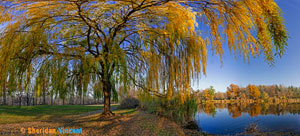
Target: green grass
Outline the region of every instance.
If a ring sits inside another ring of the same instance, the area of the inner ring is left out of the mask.
[[[0,124],[15,123],[26,122],[30,121],[49,120],[55,118],[57,118],[69,115],[77,115],[86,112],[94,111],[98,110],[103,109],[102,105],[91,106],[83,105],[59,105],[51,106],[47,105],[43,105],[41,106],[0,106]],[[117,105],[113,105],[111,106],[115,106]]]

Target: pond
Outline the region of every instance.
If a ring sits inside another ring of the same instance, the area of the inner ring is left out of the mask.
[[[196,114],[195,119],[201,131],[206,132],[210,134],[225,135],[242,135],[246,134],[246,130],[254,130],[248,128],[256,128],[254,132],[275,135],[273,134],[288,135],[300,135],[300,104],[289,104],[285,103],[277,104],[259,104],[255,103],[249,104],[221,104],[205,103],[207,104],[200,105],[197,113]]]

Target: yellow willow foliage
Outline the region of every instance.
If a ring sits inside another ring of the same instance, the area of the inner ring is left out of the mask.
[[[207,49],[210,49],[222,59],[223,53],[223,48],[227,47],[236,54],[240,53],[245,60],[263,54],[267,62],[273,64],[275,55],[282,56],[287,45],[287,34],[282,16],[281,10],[273,0],[135,0],[131,1],[121,0],[108,1],[104,0],[50,0],[46,1],[30,0],[4,0],[0,5],[0,22],[2,26],[0,40],[0,79],[1,85],[10,74],[16,79],[21,79],[27,71],[32,78],[26,78],[35,82],[34,70],[27,70],[31,68],[39,70],[47,69],[49,80],[43,82],[50,85],[55,89],[66,90],[67,87],[86,90],[92,81],[92,88],[99,90],[108,87],[95,87],[96,85],[109,86],[114,90],[116,84],[121,84],[125,90],[129,82],[141,88],[151,96],[158,96],[165,97],[169,100],[178,95],[182,104],[190,95],[191,80],[199,79],[201,74],[206,74]],[[13,75],[10,69],[14,69],[18,74]],[[15,68],[11,68],[13,63]]]

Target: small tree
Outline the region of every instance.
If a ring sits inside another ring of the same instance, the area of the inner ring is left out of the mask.
[[[262,95],[262,99],[266,101],[269,99],[269,95],[265,92],[263,92]]]
[[[210,86],[209,90],[210,100],[213,100],[215,95],[215,90],[213,86]]]

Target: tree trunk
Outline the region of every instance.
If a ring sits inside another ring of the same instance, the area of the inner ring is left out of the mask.
[[[81,101],[82,96],[80,94],[80,97],[79,104],[82,105],[82,99]]]
[[[22,95],[20,93],[19,100],[19,106],[21,106],[22,99]]]
[[[64,100],[66,99],[63,99],[63,106],[64,104]]]
[[[83,96],[83,102],[82,100],[84,106],[85,103],[84,102],[84,94]]]
[[[43,90],[43,105],[46,105],[46,92],[44,87]]]
[[[27,106],[29,106],[29,93],[27,92],[26,96]]]
[[[1,104],[5,105],[7,104],[6,101],[6,81],[4,82],[3,95],[3,103]]]
[[[102,114],[102,115],[106,116],[110,116],[115,115],[111,112],[110,108],[111,100],[110,102],[111,94],[111,84],[109,80],[105,80],[107,81],[103,83],[105,83],[103,87],[104,97],[104,110]]]
[[[6,101],[6,88],[4,88],[3,93],[3,103],[1,104],[6,105],[7,104]]]
[[[51,105],[53,105],[53,96],[51,96]]]
[[[69,104],[72,105],[73,105],[73,96],[71,96],[69,100]]]

